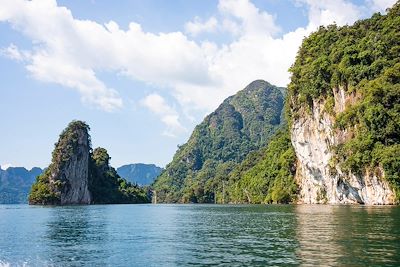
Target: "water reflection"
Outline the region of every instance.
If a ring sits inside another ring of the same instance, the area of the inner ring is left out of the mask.
[[[296,237],[299,242],[299,246],[297,254],[302,265],[306,266],[325,265],[331,266],[335,265],[350,266],[398,266],[400,259],[400,229],[399,220],[400,216],[398,207],[375,207],[353,206],[333,206],[317,205],[315,206],[303,205],[296,206],[297,222],[297,230]]]
[[[249,205],[245,206],[229,205],[108,205],[104,206],[47,207],[16,206],[5,209],[0,208],[0,260],[11,265],[48,266],[187,266],[195,265],[202,266],[212,265],[229,266],[369,266],[400,266],[400,207],[331,206],[319,205]]]
[[[51,209],[50,216],[47,226],[47,230],[43,242],[48,246],[49,258],[50,262],[57,264],[67,264],[82,265],[86,263],[95,261],[100,264],[105,262],[105,258],[103,262],[101,257],[105,257],[107,249],[106,247],[107,241],[106,220],[104,211],[100,206],[96,208],[85,206],[72,206],[70,207],[56,207]]]
[[[194,205],[185,207],[185,211],[177,223],[186,225],[178,228],[177,239],[190,241],[181,245],[177,251],[177,261],[173,264],[178,266],[197,265],[203,266],[208,265],[245,266],[262,266],[284,264],[288,266],[298,264],[294,253],[298,243],[293,238],[295,231],[295,215],[293,211],[293,206],[271,206],[266,209],[264,205],[245,206],[209,205]]]

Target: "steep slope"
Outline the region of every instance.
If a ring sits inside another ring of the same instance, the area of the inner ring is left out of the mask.
[[[133,184],[124,179],[119,176],[114,168],[109,165],[110,157],[105,148],[96,148],[93,152],[90,167],[89,191],[91,192],[92,199],[92,203],[97,204],[126,203],[145,203],[150,201],[147,196],[147,192],[135,184]]]
[[[398,1],[387,15],[375,14],[372,18],[357,22],[353,25],[340,28],[335,26],[323,27],[304,41],[294,64],[291,69],[292,77],[288,92],[291,115],[291,139],[298,159],[296,176],[300,187],[299,201],[307,203],[343,203],[392,204],[398,201],[400,194],[400,42],[400,4]]]
[[[109,166],[109,156],[104,148],[97,148],[92,152],[89,132],[89,127],[86,123],[79,121],[73,121],[68,126],[61,134],[59,139],[52,154],[52,161],[50,165],[43,174],[37,177],[36,181],[32,186],[29,198],[29,204],[59,205],[74,204],[119,203],[128,203],[147,202],[146,194],[136,186],[132,185],[119,177],[114,169]]]
[[[153,184],[159,202],[215,202],[217,195],[223,192],[227,176],[237,164],[243,160],[250,152],[256,150],[265,145],[280,125],[284,98],[282,88],[278,88],[264,81],[256,80],[235,95],[228,98],[212,113],[205,118],[203,122],[196,127],[187,143],[179,147],[172,161]]]
[[[124,165],[118,168],[117,169],[117,173],[122,177],[129,181],[129,182],[138,184],[139,185],[149,185],[153,183],[155,179],[159,176],[163,169],[153,164],[146,164],[138,163],[136,164],[132,164]]]
[[[82,122],[74,121],[62,132],[58,141],[52,154],[52,162],[43,174],[38,177],[38,182],[32,186],[32,190],[29,199],[30,204],[90,204],[91,200],[91,196],[88,188],[89,182],[89,166],[91,143],[90,144],[89,126]]]
[[[41,174],[43,170],[39,168],[32,168],[30,171],[22,167],[10,167],[5,170],[0,170],[0,204],[6,204],[27,203],[28,199],[28,194],[31,187],[34,182],[36,177]]]
[[[226,191],[220,202],[225,203],[251,203],[255,204],[264,203],[288,203],[297,201],[298,187],[294,179],[296,168],[296,156],[290,140],[290,136],[287,125],[283,124],[267,145],[259,150],[252,153],[229,174],[229,180],[226,186]]]

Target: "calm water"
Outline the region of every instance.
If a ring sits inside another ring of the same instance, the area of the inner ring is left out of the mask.
[[[54,207],[32,207],[25,205],[0,205],[0,266],[137,266],[187,266],[191,265],[204,266],[212,265],[231,266],[261,266],[276,265],[291,266],[306,265],[343,266],[400,266],[400,207],[329,206],[283,205],[262,206],[194,205],[121,205]]]

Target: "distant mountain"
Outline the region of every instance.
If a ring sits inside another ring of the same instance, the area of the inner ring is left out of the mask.
[[[235,167],[247,157],[249,153],[267,145],[270,139],[281,125],[284,102],[284,95],[285,89],[274,86],[265,81],[256,80],[235,95],[228,98],[213,112],[205,118],[201,124],[197,125],[187,143],[179,147],[172,161],[157,179],[153,186],[157,193],[157,202],[190,202],[205,203],[224,202],[228,175]]]
[[[140,185],[149,185],[153,183],[157,176],[159,176],[163,169],[153,164],[148,164],[139,163],[135,164],[132,164],[124,165],[118,168],[117,169],[117,173],[122,177],[126,179],[130,182],[139,184]]]
[[[44,171],[41,169],[36,167],[29,170],[25,168],[21,167],[10,167],[5,170],[0,169],[0,204],[27,203],[28,193],[37,176],[41,174]]]

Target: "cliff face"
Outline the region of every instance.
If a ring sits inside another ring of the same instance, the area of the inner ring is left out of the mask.
[[[88,131],[84,128],[75,129],[75,133],[74,151],[66,161],[60,166],[55,167],[50,176],[50,183],[56,183],[57,181],[61,181],[62,185],[60,192],[60,201],[62,205],[67,204],[91,204],[91,195],[88,188],[89,180],[89,174],[90,144]]]
[[[90,145],[89,126],[83,122],[79,121],[73,121],[68,126],[61,134],[52,154],[52,161],[50,165],[42,175],[38,176],[35,184],[33,184],[29,197],[29,204],[49,204],[53,205],[78,204],[90,204],[92,200],[89,188],[89,167],[91,144]]]
[[[290,119],[291,140],[298,159],[296,176],[300,189],[299,201],[307,203],[353,203],[376,204],[394,204],[400,201],[400,59],[399,55],[400,47],[400,0],[385,15],[375,14],[369,19],[357,21],[353,26],[338,27],[334,25],[323,27],[305,39],[290,70],[292,74],[291,81],[288,87],[288,103]]]
[[[395,194],[391,189],[388,182],[384,179],[384,171],[380,168],[373,172],[366,172],[362,175],[357,175],[350,172],[348,173],[342,171],[338,164],[333,164],[333,148],[342,143],[352,135],[351,131],[345,130],[338,130],[334,128],[335,118],[325,110],[326,105],[326,100],[322,100],[313,102],[313,107],[310,113],[305,112],[300,116],[293,120],[291,130],[291,140],[298,159],[297,166],[296,180],[300,187],[299,202],[306,203],[314,203],[347,204],[351,203],[374,204],[395,204]],[[334,101],[334,110],[335,114],[339,114],[356,101],[356,97],[353,95],[346,94],[344,89],[333,89]]]

